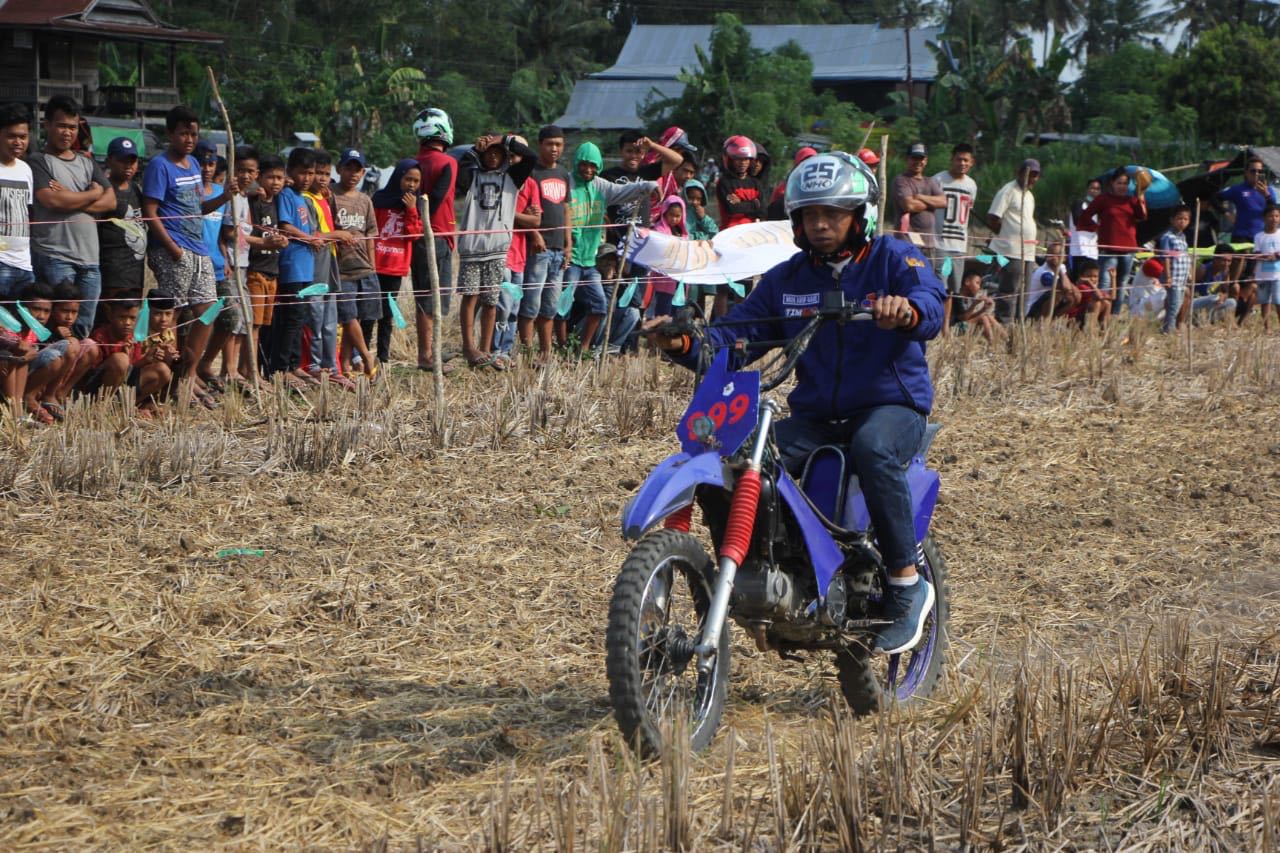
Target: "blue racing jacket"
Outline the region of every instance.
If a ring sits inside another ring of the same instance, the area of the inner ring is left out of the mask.
[[[872,296],[904,295],[919,314],[918,324],[910,330],[881,330],[873,322],[823,323],[796,365],[796,386],[787,400],[793,414],[818,419],[843,420],[871,407],[903,404],[928,416],[933,402],[933,390],[926,359],[925,342],[938,334],[942,325],[944,288],[931,266],[912,244],[887,236],[875,238],[859,258],[847,264],[837,280],[832,267],[812,261],[804,251],[768,271],[747,298],[729,312],[724,321],[753,321],[747,325],[707,326],[708,339],[718,347],[731,345],[736,341],[790,340],[810,322],[803,312],[821,307],[823,294],[840,286],[848,303],[858,305]],[[695,341],[690,352],[673,360],[693,368],[701,341]],[[738,368],[764,353],[753,351],[746,357],[738,354]]]

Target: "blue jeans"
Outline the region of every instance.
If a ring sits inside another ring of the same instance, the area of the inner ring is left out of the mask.
[[[310,343],[310,372],[317,372],[324,370],[336,371],[337,314],[336,296],[333,292],[322,296],[311,297],[307,299],[308,318],[307,323],[312,335]]]
[[[1184,285],[1170,285],[1167,289],[1165,315],[1162,325],[1162,332],[1167,333],[1173,332],[1176,328],[1176,321],[1182,305],[1185,289]]]
[[[602,317],[606,313],[608,306],[600,273],[595,267],[586,268],[571,264],[566,270],[564,280],[566,287],[577,287],[574,296],[574,302],[581,302],[587,313]]]
[[[561,284],[564,273],[564,252],[558,249],[550,249],[543,252],[529,255],[523,273],[523,293],[519,309],[519,316],[528,319],[536,317],[550,318],[556,316],[556,309],[561,290]]]
[[[78,338],[88,338],[94,327],[98,301],[101,295],[102,283],[99,265],[83,265],[39,255],[33,255],[33,263],[37,277],[49,284],[55,286],[67,280],[76,286],[80,294],[81,302],[78,316],[72,329]]]
[[[620,351],[624,349],[630,337],[640,323],[641,318],[639,308],[630,306],[622,308],[615,307],[610,332],[609,351]],[[599,347],[603,340],[604,332],[604,322],[597,327],[594,339],[591,343],[591,347]],[[615,285],[611,284],[605,288],[606,294],[606,305],[612,298],[612,291]]]
[[[1127,301],[1120,289],[1127,283],[1132,269],[1134,259],[1132,254],[1124,254],[1112,255],[1102,254],[1099,259],[1099,285],[1101,290],[1113,290],[1112,314],[1119,314],[1122,303]]]
[[[824,445],[835,445],[844,448],[849,463],[858,477],[885,566],[890,571],[915,564],[917,555],[912,500],[906,474],[906,467],[923,439],[927,419],[920,412],[904,406],[886,405],[867,409],[848,419],[836,422],[796,414],[776,424],[775,437],[786,467],[793,473],[799,473],[812,450]]]
[[[33,271],[25,270],[0,263],[0,300],[16,299],[25,286],[34,283],[35,277]]]
[[[518,310],[523,304],[523,299],[518,303],[515,297],[504,288],[500,291],[496,315],[495,331],[492,351],[496,354],[509,355],[513,349],[517,333]],[[507,269],[507,278],[513,285],[522,286],[524,277],[523,272]]]

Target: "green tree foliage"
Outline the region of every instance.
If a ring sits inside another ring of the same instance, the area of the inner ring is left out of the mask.
[[[1131,42],[1123,45],[1114,53],[1096,55],[1090,60],[1073,89],[1070,99],[1080,129],[1086,132],[1115,134],[1139,137],[1152,144],[1192,142],[1196,139],[1198,117],[1194,109],[1182,103],[1169,103],[1165,97],[1169,76],[1176,63],[1175,57],[1160,47]]]
[[[812,62],[808,55],[792,42],[768,53],[752,46],[750,35],[737,17],[726,12],[717,16],[707,53],[699,49],[697,67],[683,71],[680,78],[687,86],[679,98],[657,101],[648,107],[645,117],[652,125],[676,124],[686,129],[696,144],[710,151],[718,151],[725,137],[743,133],[767,148],[777,161],[796,148],[795,137],[812,131],[818,117],[826,123],[822,129],[847,147],[861,139],[855,128],[865,117],[849,104],[838,103],[832,96],[815,94],[812,85]]]
[[[1205,138],[1216,142],[1240,144],[1268,144],[1278,141],[1276,116],[1280,114],[1280,82],[1268,72],[1280,50],[1280,40],[1266,37],[1258,27],[1223,24],[1203,34],[1194,46],[1177,60],[1170,74],[1165,92],[1168,103],[1185,105],[1198,112],[1200,133]]]

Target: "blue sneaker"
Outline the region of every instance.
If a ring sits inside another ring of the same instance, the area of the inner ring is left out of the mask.
[[[883,617],[893,623],[883,628],[876,637],[873,650],[890,655],[900,654],[915,647],[921,639],[926,620],[935,603],[935,592],[932,585],[921,576],[916,584],[908,586],[897,586],[886,583],[884,600]]]

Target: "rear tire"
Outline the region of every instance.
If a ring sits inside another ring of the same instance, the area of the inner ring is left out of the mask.
[[[645,536],[631,551],[616,580],[610,607],[606,641],[609,690],[615,718],[625,739],[644,756],[661,752],[664,731],[672,731],[683,708],[691,748],[697,752],[710,745],[723,715],[729,672],[728,622],[723,628],[714,665],[707,676],[697,673],[697,656],[688,653],[699,640],[712,595],[710,576],[712,564],[701,544],[692,535],[663,529]]]
[[[930,696],[936,688],[942,676],[947,642],[947,626],[949,614],[949,593],[944,559],[933,538],[929,535],[922,544],[925,557],[925,577],[934,584],[936,598],[931,617],[919,644],[909,652],[887,658],[881,655],[874,655],[867,646],[853,645],[837,651],[835,661],[841,692],[855,715],[867,715],[879,712],[894,702],[905,706]]]

